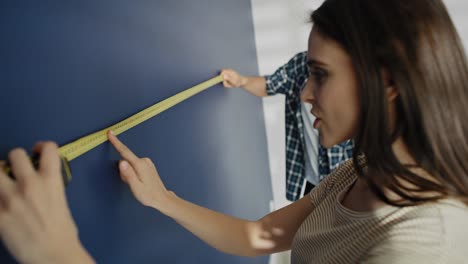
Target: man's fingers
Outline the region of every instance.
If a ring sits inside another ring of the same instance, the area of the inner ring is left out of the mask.
[[[34,152],[35,151],[40,154],[39,166],[39,170],[47,176],[51,175],[55,177],[61,170],[61,163],[57,145],[52,142],[45,142],[37,144],[34,148]]]
[[[9,153],[9,159],[11,166],[12,173],[20,185],[23,185],[33,177],[37,174],[30,159],[24,149],[17,148],[13,150]]]
[[[132,166],[136,165],[139,159],[130,149],[126,146],[114,135],[112,131],[109,130],[107,134],[110,142],[121,156],[122,156],[122,158],[128,161]]]
[[[34,146],[32,150],[33,153],[40,153],[43,147],[46,142],[40,141],[38,141]]]
[[[15,188],[13,180],[6,174],[5,170],[5,166],[6,162],[4,161],[0,161],[0,203],[2,203],[8,198],[10,194],[14,189]]]

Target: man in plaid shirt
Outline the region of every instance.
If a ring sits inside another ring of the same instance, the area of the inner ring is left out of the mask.
[[[226,69],[222,71],[225,87],[240,87],[257,96],[265,96],[274,95],[279,93],[285,95],[286,114],[286,198],[291,201],[297,200],[312,187],[321,181],[341,163],[352,157],[353,142],[349,140],[328,149],[323,148],[318,142],[318,132],[312,128],[314,118],[310,112],[310,106],[301,102],[300,97],[301,92],[307,81],[310,73],[310,70],[307,64],[307,56],[305,51],[297,54],[284,65],[275,71],[272,75],[266,76],[243,76],[231,69]],[[306,192],[301,191],[306,186]]]

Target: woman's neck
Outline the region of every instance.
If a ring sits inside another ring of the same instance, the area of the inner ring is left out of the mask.
[[[342,200],[342,204],[349,209],[361,212],[370,211],[374,211],[387,205],[373,193],[363,178],[359,178],[346,193]],[[409,152],[407,147],[402,138],[398,138],[392,145],[393,152],[398,160],[402,165],[414,165],[408,168],[411,172],[419,176],[436,182],[433,176],[432,176],[423,169],[417,166],[416,162]],[[385,195],[391,200],[400,200],[403,198],[388,189],[384,189]],[[400,177],[396,176],[403,186],[414,188],[416,186],[405,180]],[[431,192],[427,192],[425,193],[421,193],[413,194],[423,197],[430,197],[438,194]],[[379,177],[378,175],[374,175],[374,177]]]
[[[419,166],[419,165],[411,155],[406,145],[401,137],[398,137],[392,145],[393,152],[400,163],[404,166],[409,166],[408,169],[409,171],[418,176],[427,180],[429,180],[435,183],[439,183],[439,181],[432,175],[424,169]],[[437,193],[428,191],[426,192],[422,192],[414,193],[414,195],[427,198],[428,197],[434,197],[440,195]],[[417,189],[417,186],[405,180],[401,177],[396,176],[402,185],[408,187]],[[390,194],[389,198],[397,198],[393,195]]]

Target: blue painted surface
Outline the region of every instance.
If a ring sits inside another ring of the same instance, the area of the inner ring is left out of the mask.
[[[2,114],[1,129],[0,158],[4,159],[11,147],[20,146],[30,149],[36,141],[47,139],[56,141],[61,145],[119,121],[132,114],[183,90],[215,76],[222,67],[233,67],[246,74],[258,74],[250,4],[250,0],[180,0],[176,1],[110,0],[50,1],[8,0],[0,2],[0,110]],[[248,219],[256,219],[268,212],[268,202],[271,197],[266,145],[261,100],[238,89],[225,89],[217,85],[121,135],[121,139],[140,156],[150,157],[155,163],[167,187],[192,202],[232,215]],[[140,205],[119,177],[115,165],[119,155],[106,143],[71,162],[73,179],[67,190],[67,197],[83,243],[99,263],[267,263],[267,257],[245,258],[227,255],[212,249],[173,221],[158,212]],[[4,249],[0,247],[0,263],[14,263]]]

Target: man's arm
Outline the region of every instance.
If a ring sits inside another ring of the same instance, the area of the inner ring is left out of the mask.
[[[307,56],[306,52],[300,52],[293,57],[285,64],[278,68],[273,74],[265,76],[244,76],[231,69],[223,69],[221,72],[225,80],[223,84],[227,88],[236,87],[240,87],[252,94],[261,97],[270,95],[283,94],[287,96],[295,98],[299,97],[302,88],[309,76],[309,68],[307,65]]]
[[[250,93],[256,96],[261,97],[267,96],[266,85],[266,81],[264,77],[260,76],[244,76],[240,74],[234,70],[230,69],[224,69],[220,72],[223,75],[224,79],[223,85],[227,88],[239,87],[244,89]]]

